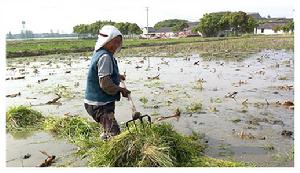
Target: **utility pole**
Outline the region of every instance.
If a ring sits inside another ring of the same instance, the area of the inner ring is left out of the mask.
[[[148,23],[148,11],[149,7],[146,7],[147,17],[147,36],[149,34]],[[147,37],[148,39],[148,36]]]

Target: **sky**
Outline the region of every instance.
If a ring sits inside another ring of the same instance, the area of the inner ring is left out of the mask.
[[[26,29],[31,30],[35,33],[50,32],[50,31],[64,33],[71,33],[75,25],[83,23],[86,24],[92,23],[98,20],[111,20],[117,22],[131,22],[136,23],[141,27],[146,27],[146,7],[149,7],[149,27],[160,21],[167,19],[185,19],[191,21],[198,21],[205,13],[223,11],[234,11],[259,12],[261,16],[266,17],[269,15],[272,17],[286,17],[290,18],[294,17],[294,4],[296,0],[209,0],[80,0],[0,0],[0,15],[2,26],[7,34],[10,30],[13,34],[20,33],[22,26],[22,21],[26,21]]]

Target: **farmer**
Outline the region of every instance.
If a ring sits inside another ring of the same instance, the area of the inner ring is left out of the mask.
[[[114,115],[115,109],[115,101],[120,101],[120,92],[124,98],[129,96],[127,95],[131,92],[125,88],[119,86],[121,80],[125,80],[125,75],[120,75],[117,62],[113,55],[121,50],[122,44],[122,34],[115,26],[107,25],[102,27],[99,31],[98,39],[95,46],[95,50],[93,55],[91,61],[88,72],[84,103],[85,108],[89,115],[91,115],[95,121],[101,124],[104,130],[104,132],[100,135],[101,139],[106,140],[110,137],[120,134],[120,129]]]

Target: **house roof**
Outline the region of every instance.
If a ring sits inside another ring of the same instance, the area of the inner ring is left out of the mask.
[[[150,33],[154,33],[155,32],[155,28],[151,27],[148,27],[148,31]],[[147,27],[144,27],[145,31],[147,28]]]
[[[256,28],[259,29],[273,29],[273,27],[278,26],[283,26],[288,22],[268,22],[266,23],[261,24]]]
[[[261,19],[262,18],[259,13],[256,12],[250,13],[250,12],[246,14],[250,16],[251,16],[255,19]]]
[[[169,32],[173,32],[171,27],[162,27],[160,28],[154,32],[157,33]]]
[[[187,22],[188,26],[191,27],[197,26],[199,23],[200,22]]]

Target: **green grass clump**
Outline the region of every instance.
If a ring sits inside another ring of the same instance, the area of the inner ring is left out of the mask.
[[[45,118],[44,118],[40,112],[33,110],[29,107],[25,106],[17,106],[15,107],[10,107],[8,111],[6,113],[6,127],[7,131],[18,131],[31,130],[38,129],[42,126],[41,125]]]
[[[139,101],[143,103],[144,104],[148,103],[148,99],[144,96],[140,98]]]
[[[90,152],[91,159],[90,160],[90,166],[101,166],[124,167],[154,167],[161,166],[165,167],[180,166],[186,166],[193,157],[200,156],[205,148],[204,144],[200,143],[200,139],[197,135],[189,136],[183,136],[175,131],[170,124],[154,124],[150,127],[148,126],[144,129],[140,126],[137,128],[142,130],[137,132],[134,128],[131,129],[131,133],[128,131],[123,132],[119,135],[113,138],[101,146]]]
[[[251,166],[253,167],[256,165],[242,162],[228,161],[227,161],[219,159],[212,158],[207,156],[204,156],[200,157],[194,157],[191,161],[187,166],[190,167],[247,167]]]
[[[203,104],[194,102],[192,103],[188,106],[186,107],[186,111],[189,113],[195,113],[202,109],[202,105]]]
[[[50,117],[45,120],[45,121],[43,126],[45,131],[49,131],[54,134],[60,137],[65,138],[72,142],[76,142],[81,140],[86,140],[90,138],[91,137],[99,137],[101,130],[98,124],[93,122],[88,121],[86,118],[78,117],[65,117],[61,118],[55,117]]]

